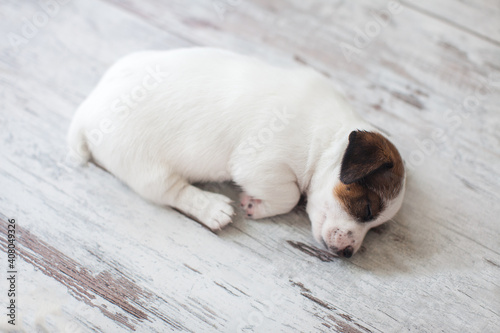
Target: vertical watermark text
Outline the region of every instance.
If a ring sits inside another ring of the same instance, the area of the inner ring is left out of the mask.
[[[7,275],[8,287],[7,294],[8,298],[7,313],[7,320],[8,324],[15,326],[16,324],[16,289],[17,283],[16,248],[16,223],[15,219],[8,219],[7,236]]]

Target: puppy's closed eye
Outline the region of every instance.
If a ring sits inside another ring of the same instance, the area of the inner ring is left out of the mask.
[[[373,217],[371,208],[371,204],[369,202],[366,206],[366,215],[364,219],[364,221],[369,222],[367,221],[373,220]]]
[[[383,203],[380,197],[373,191],[358,183],[347,185],[341,183],[335,188],[334,193],[346,210],[348,212],[360,222],[369,222],[376,219],[383,207]]]

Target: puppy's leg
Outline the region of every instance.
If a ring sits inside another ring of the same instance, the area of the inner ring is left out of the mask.
[[[232,218],[235,214],[230,199],[223,195],[215,193],[204,191],[190,184],[181,176],[174,174],[170,174],[166,171],[161,170],[163,174],[151,178],[140,186],[135,188],[141,195],[158,204],[171,206],[198,220],[212,230],[218,230],[232,222]]]
[[[232,218],[235,214],[233,207],[231,205],[231,200],[223,195],[202,190],[196,187],[186,183],[183,187],[177,190],[170,190],[168,194],[169,199],[167,204],[178,209],[183,212],[194,217],[211,229],[214,230],[219,230],[232,222]]]
[[[243,187],[244,192],[240,196],[240,204],[247,216],[254,219],[258,219],[288,213],[293,209],[300,199],[300,192],[298,186],[294,181],[294,177],[286,172],[275,175],[275,177],[264,177],[254,180],[244,177],[241,180],[235,179],[236,183]],[[266,175],[266,171],[262,170],[262,174],[254,170],[250,173],[259,177],[259,174]]]

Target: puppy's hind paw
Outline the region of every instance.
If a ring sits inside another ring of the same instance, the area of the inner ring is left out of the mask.
[[[262,200],[256,199],[250,196],[243,192],[240,196],[240,205],[243,210],[244,210],[247,217],[256,219],[260,217],[259,216],[258,208],[262,202]]]

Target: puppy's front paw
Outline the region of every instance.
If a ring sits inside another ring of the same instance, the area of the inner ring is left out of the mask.
[[[260,218],[259,207],[262,203],[262,200],[256,199],[243,192],[240,196],[240,205],[243,209],[245,212],[247,217],[253,218],[256,219]]]
[[[214,231],[221,229],[230,223],[232,223],[232,218],[235,214],[233,207],[231,205],[231,200],[223,195],[215,194],[211,199],[209,204],[203,215],[202,220],[204,224]]]

